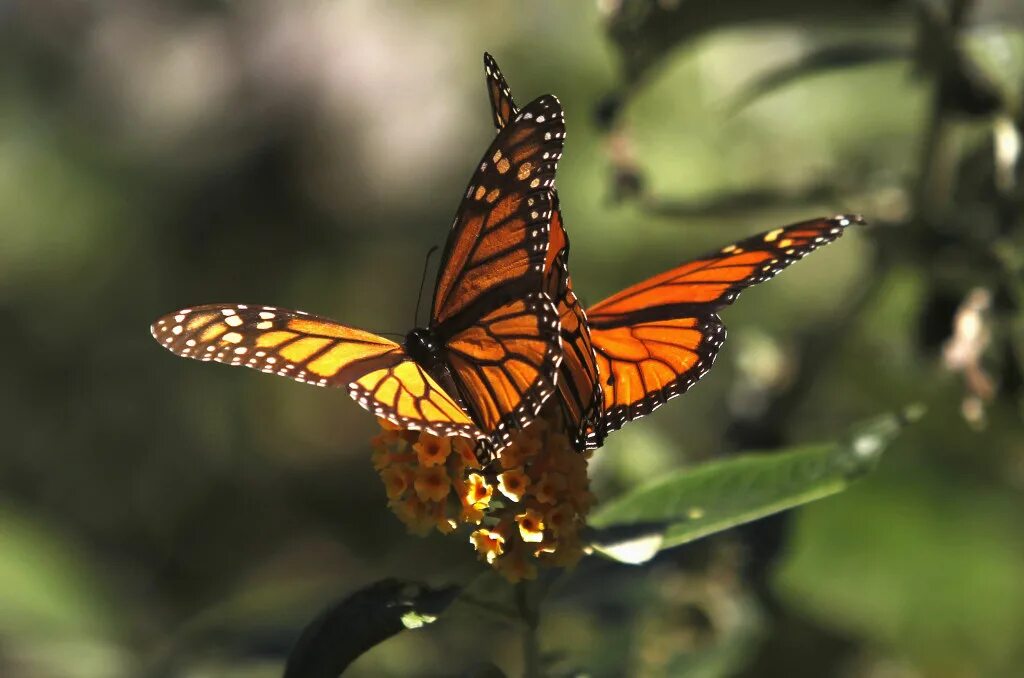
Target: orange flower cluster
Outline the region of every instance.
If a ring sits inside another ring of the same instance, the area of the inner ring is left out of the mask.
[[[579,534],[593,501],[586,472],[589,455],[576,453],[565,434],[540,417],[529,426],[515,434],[512,441],[495,460],[482,467],[475,456],[471,441],[461,438],[440,438],[423,432],[402,430],[381,419],[382,432],[373,438],[373,464],[383,480],[391,509],[414,534],[425,535],[435,529],[448,535],[461,524],[476,526],[469,539],[481,558],[512,582],[536,577],[538,564],[572,568],[584,553]]]

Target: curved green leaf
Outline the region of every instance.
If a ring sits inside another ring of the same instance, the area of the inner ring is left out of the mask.
[[[839,442],[814,445],[778,453],[749,454],[678,471],[605,504],[591,518],[591,544],[601,553],[622,562],[642,563],[654,556],[658,551],[692,541],[710,534],[840,492],[853,480],[873,469],[885,448],[907,421],[917,416],[920,411],[908,411],[900,415],[887,415],[858,426]]]
[[[330,606],[308,625],[290,653],[284,678],[335,678],[356,658],[374,646],[405,629],[414,629],[433,622],[458,595],[458,586],[435,589],[394,579],[385,579],[371,585]]]

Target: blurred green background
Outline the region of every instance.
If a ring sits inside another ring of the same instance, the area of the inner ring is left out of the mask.
[[[377,331],[407,332],[425,252],[443,239],[470,172],[493,135],[480,62],[484,49],[496,56],[520,104],[552,91],[565,106],[569,139],[558,177],[577,291],[588,302],[731,240],[823,213],[861,212],[870,222],[725,310],[730,336],[711,375],[683,398],[611,437],[592,463],[598,496],[610,497],[669,468],[733,453],[832,438],[854,421],[917,401],[930,409],[869,478],[841,496],[674,551],[641,569],[588,560],[546,603],[541,639],[565,669],[597,675],[1009,676],[1024,673],[1024,337],[1020,163],[1024,43],[1016,2],[542,2],[296,2],[0,0],[0,345],[5,356],[0,405],[0,674],[7,676],[274,676],[301,627],[333,598],[387,576],[407,577],[437,585],[471,579],[479,567],[463,538],[411,538],[388,510],[367,447],[377,425],[345,396],[257,374],[175,359],[149,338],[148,323],[169,310],[205,302],[250,302],[304,309]],[[458,604],[436,624],[386,642],[357,661],[351,675],[461,675],[492,662],[514,676],[520,669],[518,630]]]

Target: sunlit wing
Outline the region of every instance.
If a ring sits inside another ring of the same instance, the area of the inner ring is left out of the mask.
[[[604,439],[599,425],[602,402],[601,386],[597,374],[596,358],[591,344],[586,314],[573,290],[568,268],[569,241],[563,226],[556,191],[548,247],[545,263],[545,291],[556,304],[561,326],[561,343],[563,359],[558,371],[557,390],[559,404],[573,439],[574,446],[579,450],[597,448]],[[518,112],[508,84],[492,55],[484,54],[484,63],[487,87],[495,126],[500,132]]]
[[[481,429],[490,434],[484,451],[492,453],[508,444],[511,430],[521,428],[530,422],[554,390],[554,375],[561,360],[558,317],[554,306],[545,293],[536,293],[502,305],[487,313],[471,326],[446,340],[448,364],[463,400]]]
[[[627,421],[645,415],[668,400],[686,391],[708,371],[727,334],[715,311],[733,302],[743,289],[769,279],[816,248],[839,238],[847,226],[863,222],[858,216],[838,216],[807,221],[759,234],[636,284],[586,309],[603,391],[603,425],[605,432],[617,429]]]
[[[821,218],[775,229],[729,245],[716,252],[689,262],[625,289],[587,309],[592,322],[598,316],[605,320],[621,314],[633,320],[680,317],[705,313],[732,303],[743,289],[767,280],[817,248],[838,238],[849,225],[862,222],[861,217],[843,215],[830,218]]]
[[[557,162],[560,157],[565,133],[561,106],[555,96],[545,95],[531,102],[496,136],[472,177],[450,232],[440,266],[432,306],[432,328],[448,323],[458,327],[468,326],[480,308],[496,307],[495,297],[504,301],[542,290],[543,270],[552,205],[552,190]]]
[[[548,95],[538,98],[519,112],[508,98],[502,111],[508,116],[472,178],[453,225],[438,274],[432,310],[431,328],[445,343],[447,362],[463,403],[489,438],[486,453],[504,446],[510,438],[510,430],[527,425],[553,391],[560,357],[557,311],[543,291],[543,274],[552,210],[553,181],[565,134],[561,107],[556,97]]]
[[[248,367],[316,386],[344,388],[363,408],[404,428],[423,430],[438,436],[460,436],[479,439],[484,436],[465,411],[396,343],[372,333],[344,326],[333,321],[301,312],[257,305],[215,304],[184,309],[158,319],[151,327],[151,334],[162,346],[182,357]]]
[[[648,414],[669,400],[685,392],[709,370],[726,336],[725,327],[714,313],[701,317],[691,317],[590,327],[603,393],[601,432],[605,434],[618,429],[626,422]]]

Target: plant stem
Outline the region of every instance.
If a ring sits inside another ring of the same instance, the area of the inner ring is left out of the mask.
[[[516,584],[515,592],[516,604],[524,624],[523,637],[523,672],[524,678],[538,678],[542,677],[541,668],[541,661],[539,641],[537,632],[539,624],[539,600],[535,599],[531,601],[528,581],[522,581]]]

